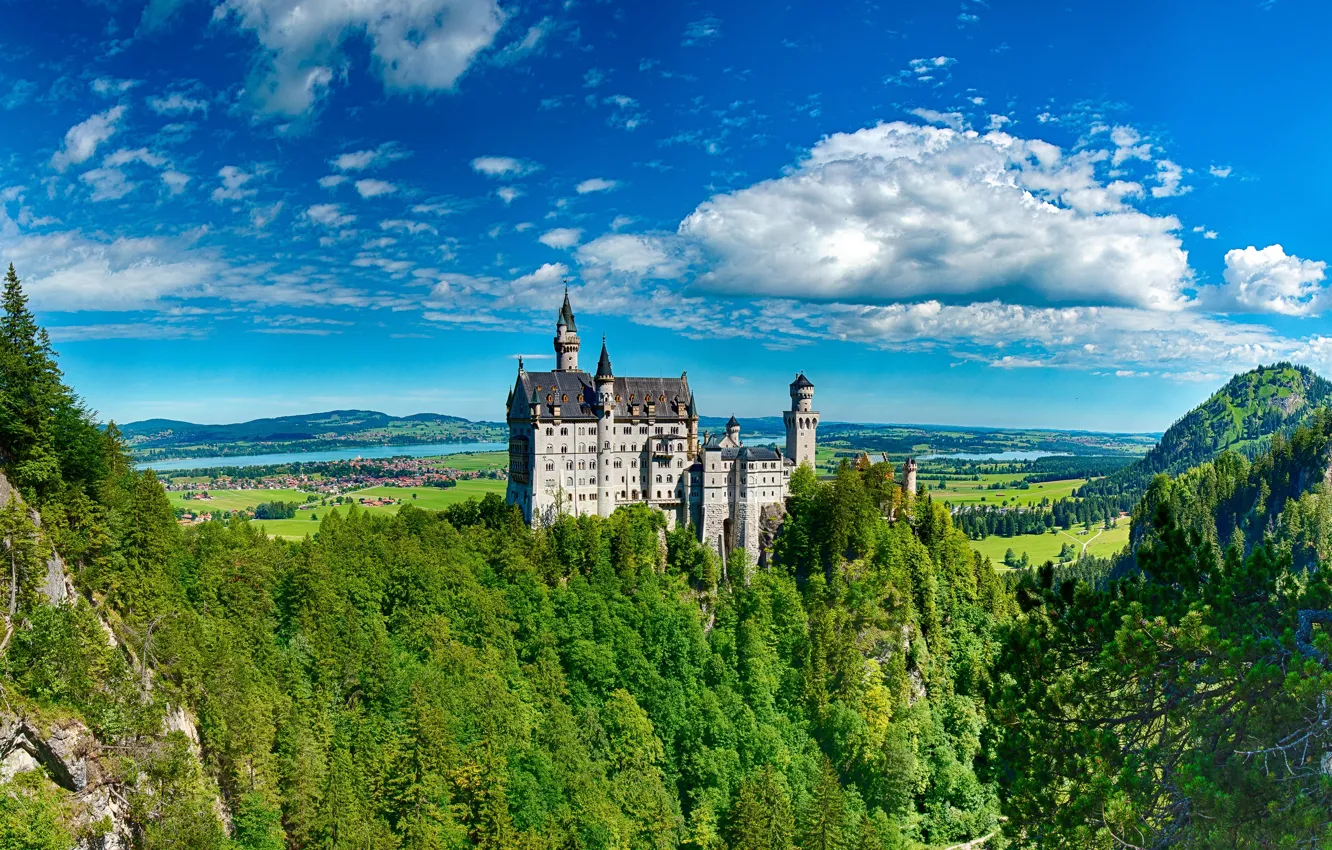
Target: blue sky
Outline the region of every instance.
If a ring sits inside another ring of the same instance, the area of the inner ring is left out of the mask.
[[[1159,431],[1238,369],[1286,358],[1332,372],[1328,246],[1328,6],[1297,1],[1097,4],[965,0],[935,3],[518,3],[489,0],[137,0],[8,5],[0,87],[0,255],[15,263],[76,387],[103,416],[125,421],[157,415],[213,422],[343,407],[498,418],[521,353],[531,369],[550,368],[552,323],[567,277],[588,359],[605,333],[618,372],[689,375],[704,414],[775,415],[787,402],[786,383],[801,368],[815,381],[824,419]]]

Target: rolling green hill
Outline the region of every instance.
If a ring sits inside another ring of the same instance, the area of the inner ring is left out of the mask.
[[[1208,399],[1172,425],[1144,457],[1121,470],[1082,488],[1078,495],[1108,495],[1124,492],[1143,493],[1154,476],[1161,473],[1175,474],[1212,459],[1227,448],[1252,457],[1269,446],[1274,433],[1288,435],[1309,421],[1314,411],[1332,403],[1332,383],[1305,367],[1283,362],[1258,368],[1235,376]]]

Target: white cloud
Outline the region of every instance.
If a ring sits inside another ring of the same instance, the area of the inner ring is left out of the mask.
[[[92,188],[91,200],[95,202],[120,199],[135,189],[138,184],[128,181],[123,171],[118,168],[99,167],[86,172],[80,175],[80,180]]]
[[[947,126],[959,131],[963,130],[966,124],[964,116],[957,112],[950,112],[946,113],[926,108],[916,108],[908,111],[914,115],[929,123]]]
[[[1156,163],[1157,172],[1156,177],[1160,185],[1151,188],[1152,197],[1168,197],[1180,195],[1191,191],[1191,187],[1181,185],[1183,170],[1181,166],[1168,159],[1160,159]]]
[[[472,168],[477,172],[487,177],[509,179],[525,176],[538,170],[542,167],[536,163],[506,156],[478,156],[471,161]]]
[[[501,198],[506,205],[512,203],[512,201],[523,194],[522,190],[511,186],[505,186],[496,190],[497,196]]]
[[[355,188],[362,198],[371,198],[394,193],[398,191],[398,187],[394,184],[378,179],[362,179],[355,182]]]
[[[126,108],[122,105],[118,105],[101,113],[96,114],[70,128],[65,134],[63,147],[53,155],[49,164],[58,171],[63,171],[71,164],[77,165],[86,161],[94,155],[99,145],[111,137],[116,131],[118,122],[124,114]]]
[[[1228,251],[1225,256],[1224,289],[1216,294],[1220,308],[1228,303],[1241,311],[1299,316],[1316,316],[1332,302],[1325,280],[1326,263],[1287,255],[1281,245],[1275,244],[1259,249],[1253,246]]]
[[[885,81],[906,84],[914,82],[932,82],[941,76],[946,77],[950,68],[957,60],[953,58],[941,55],[934,57],[927,57],[910,60],[908,67]]]
[[[344,175],[336,174],[338,175],[327,175],[318,179],[318,184],[321,188],[332,189],[345,182],[349,179]]]
[[[196,111],[206,113],[210,104],[205,100],[192,98],[180,93],[172,93],[164,97],[150,97],[147,101],[149,106],[154,112],[165,115],[169,114],[192,113]]]
[[[160,168],[167,164],[167,160],[162,156],[144,148],[140,148],[132,150],[122,149],[107,156],[102,163],[106,166],[117,167],[132,163],[141,163],[153,168]]]
[[[681,223],[678,234],[698,248],[708,266],[695,285],[715,291],[879,303],[933,297],[954,300],[994,294],[1029,303],[1116,304],[1168,310],[1186,307],[1191,273],[1174,218],[1147,215],[1123,203],[1136,184],[1101,182],[1094,169],[1099,158],[1093,151],[1067,155],[1051,144],[998,133],[984,135],[896,122],[824,138],[788,175],[708,199]]]
[[[538,241],[552,248],[561,249],[566,249],[577,245],[581,238],[582,230],[577,228],[555,228],[545,232],[538,237]]]
[[[181,172],[168,169],[161,174],[161,180],[168,190],[169,194],[174,195],[180,194],[185,188],[191,178],[190,176]]]
[[[510,43],[493,55],[492,61],[497,64],[504,65],[510,64],[538,50],[545,38],[554,28],[554,23],[550,17],[546,17],[528,29],[522,38]]]
[[[236,201],[254,195],[257,190],[245,187],[256,176],[236,166],[227,165],[219,170],[218,175],[221,179],[222,185],[212,192],[211,197],[214,202]]]
[[[721,23],[719,19],[710,16],[687,23],[681,43],[686,46],[697,46],[719,38],[721,34]]]
[[[330,160],[330,164],[339,171],[360,171],[380,167],[384,165],[411,156],[408,152],[402,150],[395,144],[390,142],[382,144],[376,148],[343,153]]]
[[[129,79],[118,80],[107,78],[98,78],[93,80],[90,86],[93,92],[100,95],[111,96],[122,94],[138,85],[140,81]]]
[[[1213,165],[1209,167],[1209,173],[1213,176],[1224,179],[1230,176],[1232,172],[1232,167],[1228,165],[1222,166]]]
[[[403,219],[391,219],[382,221],[378,224],[382,230],[406,232],[413,235],[424,233],[437,234],[437,229],[429,223]]]
[[[312,205],[304,211],[303,216],[309,220],[328,228],[340,228],[353,223],[356,219],[355,215],[343,212],[339,204],[326,204]]]
[[[1122,125],[1111,128],[1111,139],[1116,148],[1112,156],[1112,164],[1117,166],[1131,159],[1135,159],[1150,162],[1152,145],[1148,143],[1139,144],[1143,139],[1137,130],[1131,127]]]
[[[347,63],[343,43],[363,37],[369,46],[373,67],[388,91],[451,90],[479,54],[492,44],[506,17],[495,0],[385,0],[381,2],[334,2],[312,3],[301,0],[226,0],[215,13],[215,18],[234,20],[241,28],[253,32],[260,43],[259,57],[244,93],[259,112],[297,117],[317,103]]]
[[[270,205],[252,207],[249,213],[251,225],[255,230],[263,230],[275,219],[284,207],[284,201],[278,201]]]
[[[586,277],[602,278],[608,275],[619,275],[637,279],[675,279],[684,276],[689,265],[680,252],[681,244],[669,234],[628,234],[610,233],[579,246],[577,257]]]
[[[602,178],[591,178],[578,183],[575,189],[578,194],[585,194],[612,190],[618,187],[619,181]]]

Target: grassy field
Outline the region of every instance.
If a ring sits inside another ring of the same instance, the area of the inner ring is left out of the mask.
[[[982,474],[980,480],[946,480],[946,489],[937,489],[938,479],[931,480],[922,472],[918,477],[919,481],[927,487],[933,500],[947,502],[951,504],[977,504],[982,502],[995,505],[1028,505],[1037,504],[1045,497],[1051,501],[1072,496],[1074,491],[1086,483],[1086,479],[1072,479],[1029,484],[1029,489],[1006,488],[999,490],[984,489],[990,484],[997,482],[1006,484],[1020,478],[1013,474]]]
[[[503,451],[493,452],[474,452],[453,454],[439,458],[439,465],[463,471],[481,471],[493,469],[507,469],[508,453]]]
[[[208,512],[231,511],[252,508],[262,503],[278,501],[304,503],[309,495],[302,491],[289,489],[217,490],[209,489],[208,492],[213,498],[209,500],[186,500],[183,492],[167,492],[168,499],[173,508],[180,507],[193,512]]]
[[[1108,530],[1095,527],[1085,534],[1079,526],[1066,532],[1061,530],[1055,533],[1034,534],[1005,537],[994,535],[978,541],[971,541],[972,548],[983,556],[989,557],[996,567],[1002,568],[1004,554],[1010,547],[1019,558],[1025,551],[1032,564],[1040,564],[1047,560],[1056,560],[1064,543],[1072,543],[1077,546],[1085,545],[1087,554],[1105,557],[1115,554],[1125,546],[1129,537],[1129,520],[1123,517],[1116,527]]]
[[[489,493],[504,494],[506,482],[492,479],[460,480],[456,487],[445,489],[423,487],[419,488],[375,487],[346,494],[353,498],[390,498],[401,499],[404,504],[412,504],[424,509],[435,510],[472,498],[480,498]],[[256,521],[269,535],[298,540],[308,534],[312,535],[318,530],[319,522],[311,518],[312,514],[320,518],[339,509],[329,506],[302,512],[294,519]],[[369,506],[363,509],[374,513],[393,514],[399,510],[399,505]],[[411,499],[414,492],[418,498]]]

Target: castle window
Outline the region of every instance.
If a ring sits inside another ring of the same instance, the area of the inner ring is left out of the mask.
[[[574,479],[571,477],[567,477],[567,486],[568,486],[572,487],[574,483]]]
[[[563,453],[567,453],[568,449],[568,446],[562,444],[560,447],[560,452]]]
[[[684,451],[684,444],[682,443],[677,443],[676,446],[676,451]]]
[[[668,474],[666,476],[666,482],[668,483],[672,483],[673,479],[672,475]]]
[[[614,468],[622,468],[622,463],[621,459],[616,458],[613,463]]]
[[[547,461],[545,465],[546,471],[554,471],[555,466],[553,461]]]
[[[553,435],[554,429],[551,427],[546,427],[545,429],[545,433],[548,437],[549,436]]]
[[[553,453],[553,446],[549,444],[547,444],[545,449],[546,453]]]
[[[656,483],[661,483],[662,481],[662,477],[659,473],[656,477]]]
[[[637,468],[637,459],[630,459],[630,467],[633,468]]]
[[[578,469],[583,471],[586,467],[585,462],[580,460],[578,463]]]
[[[567,403],[569,399],[567,394],[562,394],[561,398],[562,402],[563,403]]]
[[[578,446],[578,453],[582,453],[586,452],[586,449],[585,444],[581,443]]]
[[[664,434],[664,428],[660,426],[655,428],[654,433],[658,435]]]
[[[632,490],[632,498],[634,499],[638,499],[639,495],[639,491],[637,489],[633,489],[635,490]]]
[[[560,435],[563,436],[567,436],[568,434],[568,428],[566,427],[561,427],[560,430]]]
[[[604,444],[604,449],[608,451],[609,450],[611,449],[611,445],[610,441],[605,441]]]
[[[649,429],[645,426],[641,426],[639,429],[639,433],[642,434],[647,434]]]
[[[676,467],[678,468],[682,468],[683,466],[683,460],[679,459],[677,459],[676,463]]]
[[[623,452],[626,451],[626,445],[624,444],[620,444],[619,449],[619,451]]]
[[[568,460],[570,461],[566,461],[566,470],[574,470],[574,465],[572,460]]]

